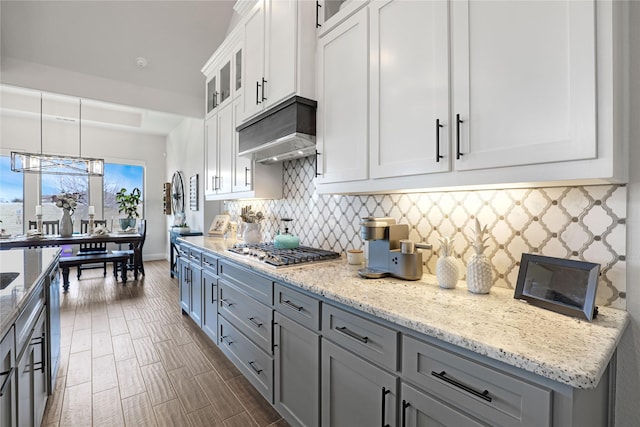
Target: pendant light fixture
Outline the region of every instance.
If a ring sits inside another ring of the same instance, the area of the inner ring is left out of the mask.
[[[15,172],[63,175],[103,176],[104,172],[104,159],[82,157],[82,137],[81,128],[82,106],[82,99],[79,100],[79,157],[59,155],[43,154],[43,97],[41,93],[40,106],[40,154],[11,151],[11,170]]]

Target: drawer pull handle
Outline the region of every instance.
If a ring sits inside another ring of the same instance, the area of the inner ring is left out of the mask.
[[[249,318],[247,319],[252,322],[256,327],[260,327],[264,324],[262,323],[261,323],[257,321],[256,321],[254,317]]]
[[[341,327],[336,327],[336,330],[350,337],[360,341],[364,343],[368,343],[369,338],[366,336],[362,336],[350,330],[345,326]]]
[[[264,370],[260,369],[256,368],[257,367],[253,364],[256,362],[252,361],[248,362],[248,363],[254,371],[258,374],[259,374]]]
[[[212,264],[206,261],[202,261],[202,262],[205,266],[210,267],[212,266]]]
[[[391,393],[392,392],[384,387],[382,387],[382,400],[381,405],[382,409],[381,420],[381,426],[384,427],[390,427],[388,423],[385,422],[386,418],[386,395]]]
[[[224,305],[225,305],[229,307],[231,307],[233,304],[222,298],[220,298],[220,302]]]
[[[0,388],[0,397],[2,397],[3,396],[8,385],[11,381],[10,381],[16,368],[12,367],[9,371],[1,372],[0,375],[6,375],[6,377],[3,382],[1,387]]]
[[[282,302],[284,304],[290,308],[299,312],[303,310],[303,306],[299,306],[293,303],[289,300],[286,300]]]
[[[482,393],[474,389],[451,378],[446,376],[446,372],[442,371],[438,373],[432,370],[431,375],[465,391],[472,394],[477,397],[489,402],[492,402],[492,398],[489,395],[489,391],[485,389]]]
[[[221,336],[220,340],[222,341],[220,342],[224,342],[229,346],[234,342],[227,339],[228,336]]]

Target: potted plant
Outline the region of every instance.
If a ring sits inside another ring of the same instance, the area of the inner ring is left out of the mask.
[[[128,218],[120,218],[119,220],[121,229],[125,230],[134,228],[136,224],[136,218],[140,217],[137,209],[141,199],[141,193],[140,189],[136,187],[128,195],[126,188],[121,188],[121,190],[116,193],[116,201],[119,205],[118,210],[121,214],[123,211]]]
[[[183,213],[176,213],[174,219],[174,223],[172,227],[172,229],[174,232],[179,234],[186,233],[190,232],[190,228],[187,222],[186,221],[186,215]]]

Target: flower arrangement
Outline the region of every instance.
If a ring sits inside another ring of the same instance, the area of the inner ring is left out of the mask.
[[[77,201],[80,195],[67,193],[63,193],[61,194],[52,196],[52,201],[57,205],[55,206],[68,211],[71,215],[73,213],[77,205]]]
[[[241,216],[242,220],[246,223],[258,223],[264,219],[264,216],[262,212],[253,212],[251,205],[247,206],[242,208],[240,217]]]

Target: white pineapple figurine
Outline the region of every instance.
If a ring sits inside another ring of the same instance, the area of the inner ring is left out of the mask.
[[[470,292],[482,294],[489,293],[490,289],[493,285],[492,268],[490,261],[483,252],[487,247],[485,243],[489,237],[485,236],[487,232],[487,226],[481,227],[479,220],[476,217],[474,234],[472,244],[476,253],[470,257],[467,267],[467,285]]]
[[[450,289],[455,288],[458,281],[460,273],[457,261],[453,255],[454,238],[450,237],[443,237],[439,239],[440,245],[440,255],[436,265],[436,276],[440,287],[443,288]]]

